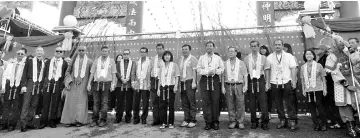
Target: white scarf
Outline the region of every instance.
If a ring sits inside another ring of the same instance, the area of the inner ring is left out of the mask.
[[[142,80],[146,78],[147,71],[148,69],[149,59],[150,58],[146,57],[145,61],[142,65],[142,61],[141,57],[138,61],[137,72],[138,75],[137,76],[139,80]]]
[[[56,81],[60,80],[59,79],[62,75],[62,71],[63,59],[61,58],[57,59],[59,60],[57,63],[56,74],[53,74],[54,65],[56,58],[57,57],[53,57],[50,62],[49,69],[49,73],[48,80],[51,80],[53,77],[54,75],[54,80]]]
[[[254,59],[252,53],[248,56],[250,56],[249,61],[249,70],[250,76],[251,78],[255,78],[259,79],[260,77],[260,73],[261,61],[261,57],[259,53],[257,55],[256,66],[255,71],[253,68]]]
[[[165,64],[162,68],[161,73],[161,82],[162,86],[171,85],[172,85],[171,79],[172,77],[171,73],[172,75],[173,66],[173,62],[170,62],[168,66],[168,68],[166,68]]]
[[[158,55],[156,55],[154,61],[154,77],[158,77]]]
[[[84,78],[85,77],[86,67],[88,59],[87,55],[84,55],[83,63],[82,64],[81,69],[80,78]],[[75,64],[74,67],[75,65],[74,73],[74,77],[77,78],[79,74],[78,71],[79,73],[79,66],[80,58],[78,55],[77,57],[74,64]]]
[[[33,82],[38,82],[36,81],[40,82],[42,81],[44,68],[45,66],[44,67],[44,62],[45,61],[41,60],[42,63],[39,77],[38,79],[37,72],[38,74],[37,68],[37,64],[38,62],[36,57],[34,57],[33,60]]]
[[[110,59],[111,58],[107,57],[104,63],[105,64],[104,67],[105,65],[104,69],[101,68],[102,64],[102,60],[100,59],[103,57],[99,57],[97,63],[97,72],[96,70],[97,74],[97,78],[103,77],[106,78],[108,71],[108,70],[110,63]]]
[[[181,57],[180,63],[180,67],[182,70],[182,77],[185,78],[186,78],[187,70],[188,65],[189,67],[189,61],[192,57],[191,53],[185,61],[184,60],[184,56]]]
[[[16,58],[12,63],[13,64],[9,64],[7,68],[9,74],[10,86],[13,87],[15,85],[17,87],[20,85],[21,79],[23,72],[22,74],[25,64],[26,57],[21,60],[23,61],[17,62]],[[17,69],[15,73],[16,66],[18,63],[18,67]]]
[[[312,62],[311,75],[309,80],[308,71],[308,65],[309,64],[305,63],[304,68],[304,77],[306,88],[309,89],[311,85],[312,88],[315,88],[316,86],[316,73],[317,63],[314,61]]]
[[[131,76],[130,75],[132,64],[132,60],[129,59],[128,67],[127,68],[126,75],[124,75],[124,59],[121,59],[120,64],[120,74],[122,78],[123,79],[127,79]]]
[[[238,82],[238,77],[239,79],[238,75],[240,66],[240,60],[236,58],[235,59],[235,66],[233,72],[231,69],[232,67],[230,62],[231,62],[229,58],[226,63],[227,65],[227,73],[228,81],[234,80],[234,82]]]
[[[206,54],[204,56],[204,62],[206,62],[201,64],[205,64],[204,68],[205,66],[205,71],[208,72],[210,70],[215,70],[216,62],[215,61],[215,57],[218,55],[212,54],[210,59],[209,56],[210,55]],[[210,62],[209,64],[209,59],[210,61]],[[211,67],[208,66],[210,65]]]

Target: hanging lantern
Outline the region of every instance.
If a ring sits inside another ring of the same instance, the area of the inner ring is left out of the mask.
[[[77,24],[77,19],[72,15],[68,15],[64,17],[66,18],[63,19],[63,22],[64,26],[76,26]]]

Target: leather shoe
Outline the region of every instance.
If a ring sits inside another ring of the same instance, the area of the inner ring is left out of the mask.
[[[8,126],[6,125],[2,125],[2,128],[1,126],[0,130],[4,130],[8,129]]]
[[[55,124],[50,124],[49,126],[52,128],[56,128],[58,126]]]
[[[15,129],[15,127],[11,126],[9,126],[8,131],[11,132],[9,131],[14,131]]]
[[[279,126],[278,124],[277,129],[281,129],[286,127],[285,122],[285,120],[281,120]]]
[[[46,127],[48,125],[43,124],[39,124],[41,125],[37,128],[40,129],[42,129]]]
[[[101,121],[99,125],[99,127],[103,127],[107,124],[106,123],[105,121]]]
[[[31,129],[35,129],[38,128],[32,125],[26,125],[26,128]]]
[[[27,130],[27,128],[25,126],[21,126],[21,130],[20,128],[21,132],[26,132]]]
[[[126,123],[130,123],[131,122],[130,118],[129,120],[125,120]]]
[[[214,123],[213,124],[213,129],[215,130],[219,130],[219,124],[220,123],[216,122]]]
[[[150,124],[152,125],[150,126],[156,126],[161,124],[158,122],[154,122]]]
[[[314,131],[320,131],[320,124],[315,124]]]
[[[268,124],[262,124],[261,127],[263,130],[269,130]]]
[[[139,121],[133,121],[133,124],[139,124],[141,122]]]
[[[94,120],[91,124],[90,122],[90,127],[93,127],[99,124],[95,121]]]
[[[117,119],[113,122],[116,123],[120,123],[121,121],[121,119]]]
[[[206,130],[210,130],[212,128],[211,125],[212,124],[206,123],[206,126],[203,128]]]
[[[146,120],[142,120],[141,124],[142,123],[143,124],[147,124]]]
[[[251,128],[252,129],[256,129],[258,127],[258,123],[252,123]]]

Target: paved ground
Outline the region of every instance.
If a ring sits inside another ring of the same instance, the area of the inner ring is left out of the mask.
[[[46,128],[42,130],[31,130],[22,134],[18,129],[12,132],[0,131],[0,138],[68,138],[72,137],[77,138],[87,137],[114,138],[214,138],[238,138],[242,137],[251,138],[340,138],[347,137],[345,129],[335,130],[329,130],[325,132],[316,132],[311,129],[313,129],[312,122],[308,116],[303,116],[299,117],[299,130],[296,132],[291,132],[287,130],[279,130],[275,129],[278,119],[272,118],[269,131],[264,131],[259,128],[255,130],[250,129],[249,115],[246,116],[245,130],[227,129],[228,122],[227,119],[227,115],[223,114],[221,115],[220,130],[216,131],[203,131],[204,121],[201,115],[198,115],[197,119],[199,120],[198,126],[192,129],[186,128],[180,128],[179,126],[183,118],[182,113],[176,113],[175,129],[167,129],[161,130],[157,127],[150,126],[152,116],[148,116],[148,125],[139,125],[127,124],[123,122],[119,124],[113,124],[114,116],[110,114],[108,115],[110,124],[103,128],[96,127],[92,128],[85,126],[77,128],[75,127],[66,128],[63,126],[54,129],[52,128]]]

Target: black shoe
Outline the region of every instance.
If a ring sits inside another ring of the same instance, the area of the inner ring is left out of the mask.
[[[320,129],[320,124],[315,124],[314,131],[320,131],[321,127]]]
[[[130,123],[131,121],[131,119],[127,120],[126,118],[125,122],[127,123]]]
[[[27,130],[27,128],[25,126],[21,126],[21,130],[20,128],[21,132],[26,132]]]
[[[206,130],[210,130],[212,128],[210,123],[206,123],[206,126],[203,128]]]
[[[293,131],[292,132],[297,130],[296,125],[296,124],[295,120],[290,120],[289,124],[290,123],[289,129],[291,130],[289,131]]]
[[[55,123],[53,124],[48,125],[52,128],[56,128],[57,126]]]
[[[117,119],[113,122],[116,123],[120,123],[121,121],[121,119]]]
[[[0,130],[4,130],[8,129],[8,126],[6,125],[2,125],[0,129]]]
[[[15,127],[11,126],[9,126],[8,131],[11,132],[9,131],[14,131],[15,129]]]
[[[261,124],[261,128],[264,130],[269,130],[268,124]]]
[[[322,124],[324,125],[321,125],[320,129],[322,130],[320,131],[327,131],[327,127],[326,124]]]
[[[219,124],[220,123],[216,122],[214,123],[213,124],[213,129],[215,130],[219,130]]]
[[[48,125],[43,124],[39,124],[41,125],[37,128],[40,129],[42,129],[46,127]]]
[[[160,122],[154,122],[150,124],[152,125],[150,126],[155,126],[160,125]]]
[[[350,122],[348,121],[346,122],[348,130],[348,134],[352,137],[355,137],[353,138],[357,137],[357,134],[355,130],[354,129],[354,122]]]
[[[133,124],[139,124],[141,122],[139,121],[133,121]]]
[[[141,123],[143,124],[147,124],[146,120],[142,120]]]
[[[277,129],[281,129],[286,127],[285,122],[286,124],[285,120],[281,120],[279,126],[278,124]]]
[[[33,125],[26,125],[26,128],[29,129],[36,129],[38,128]]]
[[[252,129],[256,129],[258,127],[258,123],[252,123],[251,128]]]

